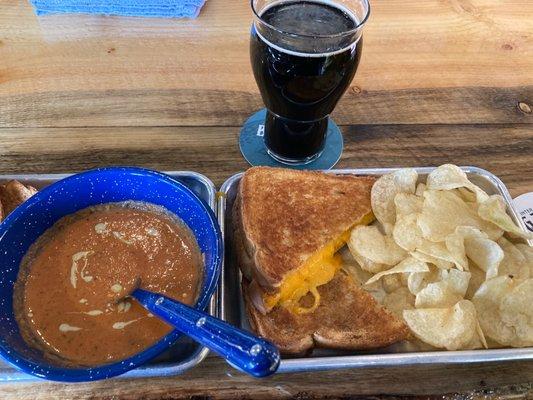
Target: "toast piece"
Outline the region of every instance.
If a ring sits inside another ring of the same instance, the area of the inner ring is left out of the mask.
[[[243,292],[248,318],[252,329],[259,335],[273,342],[285,354],[304,354],[316,347],[355,350],[369,349],[387,346],[410,337],[410,331],[403,321],[377,303],[373,297],[361,288],[351,277],[340,271],[330,282],[318,288],[322,301],[314,312],[306,314],[295,315],[283,307],[277,307],[265,315],[257,310],[250,299],[248,282],[243,281]],[[301,302],[312,301],[308,294]]]
[[[295,304],[301,296],[332,279],[341,265],[333,259],[333,254],[344,245],[354,225],[370,223],[373,219],[370,201],[370,191],[376,178],[347,175],[337,175],[312,171],[302,171],[265,167],[255,167],[248,170],[242,178],[233,211],[235,245],[239,264],[244,275],[253,283],[251,287],[253,302],[262,313],[268,312],[279,302]],[[296,293],[292,299],[285,293]]]
[[[0,221],[2,220],[17,207],[28,199],[36,193],[37,193],[37,189],[36,189],[31,186],[27,186],[15,180],[12,180],[3,185],[0,185]]]

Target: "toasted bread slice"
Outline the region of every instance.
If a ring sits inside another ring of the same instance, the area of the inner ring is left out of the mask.
[[[17,207],[36,193],[37,193],[37,189],[30,186],[26,186],[23,184],[15,180],[12,180],[3,185],[0,185],[0,201],[2,205],[2,218],[5,218],[10,213]]]
[[[283,354],[304,354],[316,347],[354,350],[369,349],[387,346],[399,341],[407,339],[410,335],[408,327],[400,319],[377,303],[373,297],[361,288],[351,277],[340,271],[330,282],[318,288],[322,301],[313,313],[296,315],[282,307],[277,307],[265,315],[258,311],[251,302],[248,283],[243,280],[243,292],[248,318],[252,328],[257,334],[275,343]],[[302,302],[311,301],[309,294]]]
[[[235,243],[241,269],[248,279],[255,282],[253,298],[257,308],[263,312],[267,312],[283,299],[283,291],[293,293],[303,279],[311,291],[332,279],[338,268],[332,260],[333,254],[344,245],[352,227],[358,224],[366,224],[374,220],[370,203],[370,192],[375,178],[346,175],[337,175],[320,172],[263,167],[256,167],[248,170],[242,178],[233,211]],[[309,277],[324,265],[331,265],[330,269],[323,269],[321,277]],[[289,299],[293,304],[298,300]],[[290,290],[285,287],[292,284]]]

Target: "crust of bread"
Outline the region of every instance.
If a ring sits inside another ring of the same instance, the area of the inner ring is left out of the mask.
[[[282,307],[277,307],[266,315],[259,312],[253,304],[249,296],[249,283],[244,280],[242,285],[248,319],[253,330],[259,335],[273,342],[283,354],[299,355],[307,353],[316,347],[352,350],[370,349],[387,346],[410,337],[409,328],[400,319],[376,302],[374,298],[357,284],[352,278],[341,271],[335,277],[332,281],[318,288],[321,298],[321,303],[313,313],[296,315]],[[301,301],[311,301],[310,296]]]
[[[27,186],[15,180],[12,180],[3,185],[0,185],[0,221],[2,220],[17,207],[28,199],[36,193],[37,193],[37,189],[31,186]]]

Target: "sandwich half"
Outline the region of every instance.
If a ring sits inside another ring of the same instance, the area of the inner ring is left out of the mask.
[[[340,257],[334,254],[347,243],[352,227],[361,224],[368,224],[374,219],[370,203],[370,191],[375,180],[373,177],[363,177],[264,167],[256,167],[248,170],[242,178],[233,211],[237,252],[242,272],[250,284],[249,289],[250,299],[258,310],[266,314],[279,304],[297,314],[314,311],[320,303],[320,294],[316,288],[333,279],[341,266]],[[301,306],[300,299],[309,293],[313,294],[314,302],[309,306]]]
[[[243,280],[243,294],[249,322],[255,332],[261,336],[267,338],[277,346],[282,353],[294,355],[304,354],[316,347],[343,349],[370,349],[386,346],[409,337],[409,330],[405,323],[390,312],[377,303],[373,297],[363,289],[348,275],[341,270],[330,282],[317,288],[322,300],[316,310],[310,313],[296,315],[283,307],[277,307],[266,315],[259,312],[253,305],[249,298],[248,284]],[[313,300],[309,294],[300,301],[310,304]]]

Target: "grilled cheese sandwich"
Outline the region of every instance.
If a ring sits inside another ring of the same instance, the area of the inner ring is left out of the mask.
[[[297,269],[288,273],[283,279],[279,288],[279,292],[272,294],[265,293],[263,297],[263,301],[267,309],[272,309],[279,304],[284,307],[297,314],[304,313],[308,313],[313,311],[320,305],[320,296],[317,290],[317,287],[325,284],[332,280],[342,265],[340,256],[335,254],[339,250],[347,243],[352,228],[357,225],[371,223],[374,217],[371,211],[338,237],[332,240],[314,254]],[[304,307],[299,304],[300,299],[310,292],[313,294],[314,301],[311,307]]]
[[[370,201],[370,191],[375,178],[328,174],[323,172],[300,171],[262,167],[255,167],[247,171],[242,178],[234,209],[234,219],[240,238],[238,242],[241,249],[240,266],[245,276],[251,281],[250,292],[256,306],[263,314],[280,305],[296,313],[309,313],[316,309],[321,302],[317,287],[328,283],[340,269],[341,263],[335,253],[347,242],[351,229],[356,225],[370,223],[373,219]],[[313,305],[305,307],[300,304],[300,299],[310,292],[314,295]]]

